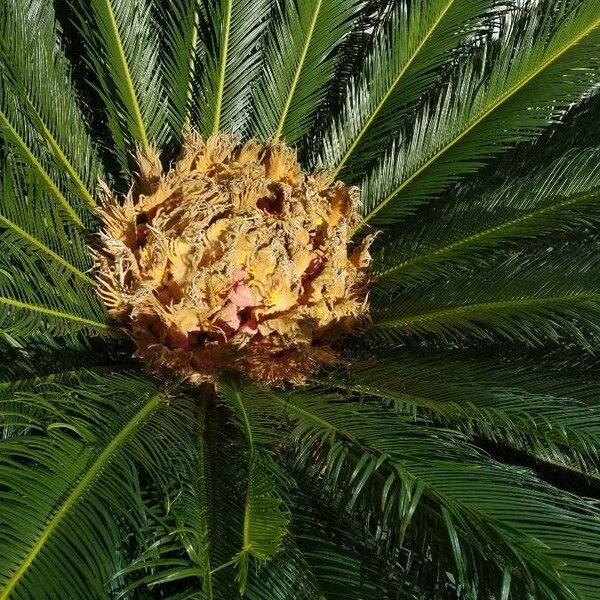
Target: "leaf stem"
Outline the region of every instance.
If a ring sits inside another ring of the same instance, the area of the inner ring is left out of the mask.
[[[223,32],[221,40],[219,75],[217,85],[217,92],[215,102],[214,119],[212,133],[215,134],[219,133],[225,83],[228,53],[228,49],[231,25],[232,9],[233,0],[226,0],[226,4],[225,15],[223,25]]]
[[[110,325],[68,313],[63,312],[41,306],[23,302],[10,298],[0,296],[0,304],[3,304],[17,308],[48,315],[54,317],[77,322],[98,330],[110,332],[114,332],[115,328]]]
[[[578,302],[600,302],[600,294],[588,293],[563,296],[536,298],[525,298],[470,304],[427,312],[403,318],[378,321],[374,320],[373,329],[409,328],[420,323],[435,321],[441,318],[459,316],[474,312],[493,312],[505,309],[533,307]]]

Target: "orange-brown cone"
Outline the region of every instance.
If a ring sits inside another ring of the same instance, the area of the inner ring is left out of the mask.
[[[368,309],[366,298],[369,239],[349,254],[349,233],[357,223],[358,190],[339,182],[329,185],[325,174],[306,174],[301,170],[294,152],[284,144],[252,141],[240,146],[234,137],[218,134],[205,140],[190,132],[172,169],[163,174],[158,154],[138,156],[139,180],[121,204],[105,187],[105,201],[100,213],[105,226],[100,236],[101,246],[95,253],[100,295],[112,315],[129,329],[138,353],[153,370],[172,371],[198,383],[213,380],[220,371],[231,368],[263,382],[301,384],[322,364],[337,360],[328,344],[366,316]]]

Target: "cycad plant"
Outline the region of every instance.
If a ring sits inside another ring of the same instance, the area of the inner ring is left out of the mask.
[[[600,6],[595,0],[0,0],[0,328],[1,332],[0,599],[192,598],[273,600],[360,599],[595,600],[600,597],[600,379],[597,354],[600,344],[600,102]]]

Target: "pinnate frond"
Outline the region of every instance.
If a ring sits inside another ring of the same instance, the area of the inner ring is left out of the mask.
[[[2,504],[3,540],[0,562],[1,581],[0,598],[26,598],[43,588],[50,594],[77,597],[110,595],[111,578],[118,568],[121,540],[119,517],[126,515],[130,523],[140,522],[137,495],[137,465],[143,465],[157,481],[165,471],[159,440],[156,435],[164,426],[163,441],[176,440],[178,428],[172,414],[177,411],[166,409],[164,396],[150,380],[129,374],[109,377],[83,376],[77,384],[66,387],[48,386],[33,394],[18,395],[12,402],[8,419],[19,418],[19,411],[34,403],[39,407],[32,433],[3,441],[2,482],[5,500]],[[78,569],[82,557],[90,568]]]
[[[0,228],[4,250],[0,258],[0,330],[20,338],[35,335],[68,335],[83,329],[94,335],[111,332],[106,313],[95,292],[94,280],[84,270],[89,267],[89,252],[80,233],[63,222],[60,213],[32,178],[21,180],[16,178],[10,165],[6,165],[2,182],[2,208],[0,212]]]
[[[336,51],[350,32],[363,6],[362,0],[350,0],[346,2],[335,0],[314,0],[308,1],[284,0],[276,3],[276,16],[272,18],[265,38],[265,64],[262,76],[256,88],[252,115],[251,134],[261,138],[281,138],[291,145],[308,132],[311,125],[311,120],[321,103],[333,76],[339,57]]]
[[[461,64],[455,77],[418,114],[412,126],[401,133],[393,146],[362,182],[365,222],[382,225],[398,222],[414,211],[415,207],[436,197],[450,184],[478,168],[485,160],[519,141],[533,138],[569,106],[591,92],[599,84],[598,45],[600,41],[600,21],[595,0],[561,0],[557,3],[543,3],[536,7],[523,7],[503,26],[488,52],[493,56],[486,61],[477,52],[472,60]]]
[[[600,151],[596,148],[573,150],[543,170],[519,179],[512,178],[496,189],[486,193],[477,188],[466,188],[445,201],[418,212],[409,229],[395,239],[388,235],[380,239],[374,260],[378,291],[387,293],[396,287],[445,276],[455,269],[465,269],[481,266],[503,253],[514,251],[529,240],[569,232],[576,234],[584,228],[597,226],[599,217],[600,181]]]
[[[591,599],[597,591],[597,578],[593,573],[600,565],[593,559],[584,566],[579,557],[582,548],[594,555],[598,534],[596,508],[540,482],[526,470],[499,465],[482,455],[460,435],[431,428],[408,417],[404,419],[376,404],[350,401],[339,395],[312,390],[290,394],[271,392],[271,409],[266,404],[262,410],[280,411],[297,425],[293,436],[297,439],[300,464],[326,478],[345,500],[346,509],[360,515],[393,544],[429,542],[430,551],[451,570],[472,595],[498,593],[503,586],[517,594],[538,593],[555,598],[568,598],[572,589]],[[511,577],[504,569],[511,564]],[[541,510],[545,516],[543,522],[538,519]],[[440,544],[441,536],[446,536],[447,543]]]
[[[597,243],[596,236],[582,242],[565,242],[560,248],[540,248],[535,252],[497,261],[488,267],[453,276],[441,286],[438,280],[428,284],[412,286],[391,299],[381,299],[373,314],[373,327],[370,333],[373,337],[386,343],[394,343],[411,336],[432,336],[444,342],[475,339],[516,341],[531,346],[540,345],[548,341],[569,341],[589,350],[596,347],[599,339],[598,317],[600,308],[600,291],[596,256],[589,250]]]
[[[600,424],[597,407],[598,381],[588,381],[582,373],[577,377],[560,377],[551,375],[538,368],[524,357],[514,360],[509,357],[495,360],[465,352],[420,352],[401,351],[377,361],[355,362],[349,377],[324,378],[322,382],[335,385],[356,396],[375,397],[399,412],[461,432],[473,437],[479,436],[523,450],[546,462],[581,471],[591,477],[600,467]],[[530,378],[523,377],[521,370],[526,368]],[[575,380],[579,383],[580,390],[575,389]]]
[[[160,39],[161,47],[160,58],[162,63],[164,86],[169,105],[168,118],[172,135],[179,144],[185,124],[196,122],[198,117],[198,98],[201,94],[197,88],[199,84],[202,53],[205,49],[202,43],[203,31],[202,27],[205,16],[202,11],[204,4],[201,0],[186,0],[180,3],[172,3],[156,2],[156,10],[161,26]]]
[[[162,144],[165,140],[167,130],[166,123],[165,98],[159,61],[159,47],[156,23],[152,17],[150,2],[146,0],[93,0],[89,2],[74,2],[74,11],[76,22],[84,43],[85,57],[97,78],[96,86],[99,96],[107,111],[108,124],[113,138],[115,153],[123,170],[127,171],[137,144],[147,153],[152,144]]]
[[[63,192],[68,193],[70,202],[77,209],[78,215],[84,217],[82,210],[95,206],[94,193],[98,180],[102,175],[102,167],[92,142],[76,96],[69,65],[57,42],[57,32],[52,4],[23,0],[2,6],[2,27],[0,49],[0,80],[6,100],[4,117],[29,147],[30,151],[43,165],[47,164],[53,180]]]
[[[378,31],[373,48],[359,71],[347,84],[345,105],[324,136],[321,163],[333,171],[332,178],[340,175],[353,178],[362,170],[364,163],[376,156],[424,92],[439,78],[443,65],[449,61],[458,47],[476,35],[478,29],[485,26],[493,3],[488,0],[429,0],[413,3],[402,0],[391,4],[384,26]]]
[[[242,549],[236,558],[241,594],[246,588],[251,557],[261,560],[266,560],[281,548],[281,542],[286,530],[289,518],[282,504],[282,498],[277,494],[276,467],[272,459],[266,451],[255,445],[254,430],[251,413],[246,410],[239,382],[231,376],[221,380],[220,391],[229,403],[245,435],[248,445],[248,463],[247,490],[244,511]]]
[[[216,134],[220,131],[240,134],[245,128],[249,114],[251,89],[258,75],[261,63],[260,39],[263,33],[272,4],[271,0],[210,0],[205,9],[207,26],[206,39],[202,40],[204,45],[200,67],[202,75],[198,90],[199,114],[197,126],[204,135]]]

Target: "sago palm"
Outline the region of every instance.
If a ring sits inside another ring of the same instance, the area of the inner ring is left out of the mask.
[[[600,6],[593,0],[0,0],[0,328],[1,334],[0,599],[186,598],[275,600],[332,599],[542,599],[600,598],[600,374],[600,102]]]

